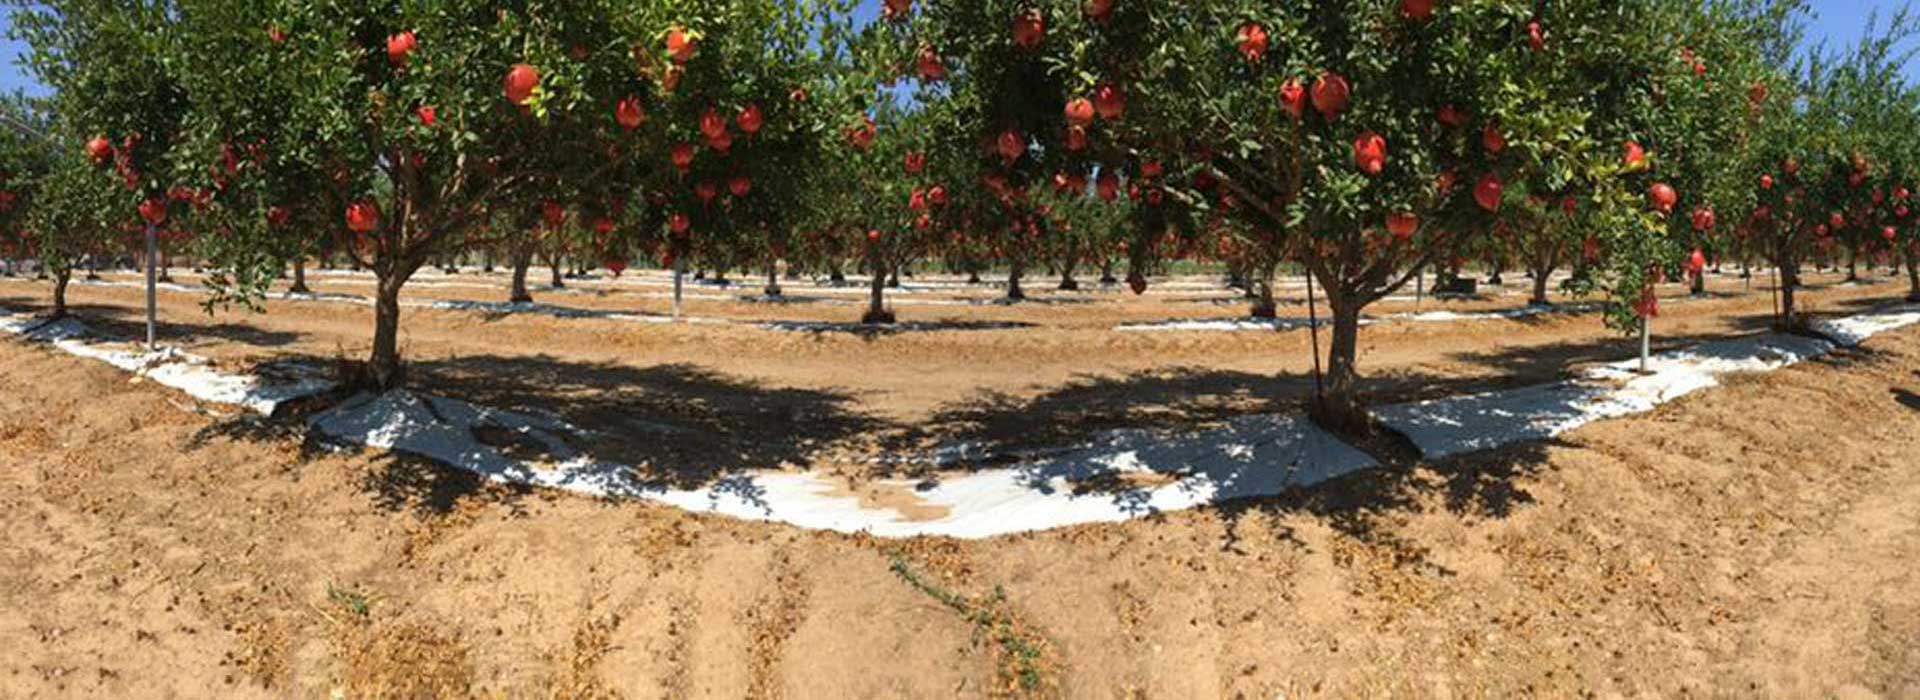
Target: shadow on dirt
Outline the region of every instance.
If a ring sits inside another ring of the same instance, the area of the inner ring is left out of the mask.
[[[201,315],[197,319],[206,322],[183,322],[162,318],[157,321],[156,332],[168,344],[190,346],[198,339],[232,342],[268,348],[289,346],[303,337],[298,333],[265,329],[248,323],[218,322]],[[145,338],[145,312],[137,307],[69,303],[68,312],[104,335],[123,338]],[[41,315],[49,314],[53,308],[44,300],[16,297],[0,297],[0,305],[16,310]]]
[[[822,447],[887,429],[886,423],[857,412],[852,395],[826,391],[772,387],[685,364],[638,367],[617,364],[569,361],[549,356],[474,356],[416,360],[408,366],[411,386],[433,394],[502,409],[556,416],[579,428],[578,446],[600,460],[635,465],[638,478],[664,486],[683,488],[709,485],[735,471],[809,465]]]
[[[1265,516],[1279,537],[1304,545],[1281,521],[1291,513],[1307,513],[1324,519],[1333,529],[1360,540],[1396,549],[1404,562],[1421,562],[1423,549],[1389,536],[1394,520],[1433,506],[1457,517],[1492,519],[1506,518],[1520,508],[1534,503],[1534,498],[1521,483],[1537,476],[1548,465],[1547,452],[1566,443],[1558,439],[1527,443],[1430,462],[1407,456],[1389,459],[1377,467],[1271,497],[1230,502],[1219,507],[1228,524],[1223,549],[1235,550],[1242,537],[1242,523],[1250,516]]]

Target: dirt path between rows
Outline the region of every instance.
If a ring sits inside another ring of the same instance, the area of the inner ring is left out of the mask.
[[[1856,350],[1698,394],[1644,416],[1595,424],[1554,442],[1428,465],[1390,467],[1273,500],[980,542],[883,542],[691,515],[667,508],[487,487],[428,465],[391,456],[313,452],[286,426],[211,419],[176,394],[45,348],[0,341],[0,682],[0,697],[958,698],[1015,695],[1080,698],[1558,697],[1911,698],[1920,695],[1920,423],[1920,330],[1887,333]]]

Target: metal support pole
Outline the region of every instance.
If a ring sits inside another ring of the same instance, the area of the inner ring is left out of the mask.
[[[145,230],[146,254],[146,324],[147,346],[149,351],[157,351],[157,287],[156,268],[158,261],[158,249],[156,227],[150,223]]]
[[[1642,315],[1640,326],[1640,356],[1639,371],[1643,374],[1649,373],[1650,345],[1650,333],[1651,317]]]
[[[676,261],[673,282],[673,319],[677,322],[681,320],[682,308],[682,297],[684,266],[683,261]]]

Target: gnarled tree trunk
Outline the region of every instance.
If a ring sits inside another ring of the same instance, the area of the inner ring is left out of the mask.
[[[293,262],[293,282],[288,292],[295,294],[309,294],[310,291],[306,283],[305,270],[306,261],[304,256],[297,256]]]
[[[1027,298],[1021,286],[1021,279],[1023,271],[1023,264],[1019,261],[1014,261],[1010,269],[1008,290],[1005,298],[1010,301],[1021,301]]]
[[[870,304],[862,319],[862,324],[873,325],[882,325],[895,323],[896,316],[885,309],[884,302],[888,267],[877,253],[873,253],[870,260],[871,275],[870,286]]]
[[[422,261],[396,261],[388,265],[376,265],[375,331],[372,351],[367,367],[366,380],[377,390],[390,390],[398,387],[404,382],[404,373],[398,350],[398,328],[401,314],[399,300],[402,287]]]
[[[1324,427],[1347,434],[1363,434],[1371,430],[1371,422],[1359,402],[1357,392],[1357,343],[1361,306],[1351,294],[1329,289],[1327,301],[1332,316],[1331,335],[1322,395],[1313,408],[1314,416]]]
[[[58,319],[66,317],[68,313],[66,299],[67,292],[71,279],[72,272],[70,268],[62,268],[54,273],[53,298],[53,305],[51,318]]]
[[[511,253],[512,276],[511,280],[510,303],[529,303],[533,301],[527,286],[527,279],[533,256],[530,251],[522,250],[516,250]]]

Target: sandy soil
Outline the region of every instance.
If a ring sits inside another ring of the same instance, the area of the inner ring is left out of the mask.
[[[49,349],[1,341],[0,346],[0,697],[285,698],[939,698],[1023,695],[1076,698],[1563,697],[1636,698],[1920,698],[1920,414],[1920,330],[1877,337],[1866,348],[1699,394],[1642,417],[1596,424],[1554,442],[1432,464],[1404,463],[1279,498],[1146,520],[974,542],[883,542],[495,487],[401,457],[320,452],[287,423],[212,418],[176,395]],[[980,421],[1045,421],[1275,403],[1288,394],[1265,374],[1298,375],[1304,334],[1136,337],[1063,329],[854,338],[733,329],[633,328],[591,321],[424,312],[409,317],[411,353],[448,390],[605,413],[681,417],[721,436],[685,449],[739,448],[741,461],[805,455],[796,447],[744,448],[784,416],[813,438],[889,429],[1008,392]],[[1418,393],[1554,373],[1589,355],[1616,356],[1624,345],[1587,319],[1375,327],[1364,335],[1378,390]],[[358,309],[276,305],[271,316],[208,319],[168,296],[169,332],[225,357],[331,353],[364,332]],[[1687,336],[1740,331],[1765,315],[1765,297],[1678,304],[1664,324]],[[88,315],[131,322],[130,292],[80,289]],[[1824,292],[1815,303],[1835,309],[1888,291]]]
[[[1191,426],[1240,414],[1296,408],[1312,388],[1309,332],[1115,332],[1115,324],[1244,315],[1246,305],[1212,278],[1165,281],[1142,298],[1112,290],[1064,293],[1034,285],[1035,304],[898,307],[903,320],[1031,324],[1014,329],[918,331],[876,334],[776,331],[749,325],[673,325],[608,319],[407,308],[401,338],[416,385],[490,405],[547,409],[606,436],[592,449],[676,482],[696,484],[726,470],[790,464],[866,476],[875,456],[960,439],[1006,448],[1059,444],[1125,425]],[[1588,313],[1505,320],[1382,323],[1362,330],[1361,364],[1368,401],[1382,403],[1548,381],[1591,363],[1629,356],[1636,346]],[[321,364],[364,355],[371,339],[371,308],[349,303],[270,301],[264,313],[201,310],[203,295],[167,290],[160,294],[164,339],[240,368],[262,360],[304,357]],[[1748,283],[1730,275],[1710,278],[1712,296],[1696,301],[1672,284],[1657,329],[1657,348],[1763,328],[1772,318],[1765,278]],[[666,314],[668,278],[653,272],[612,280],[572,281],[567,292],[537,291],[542,301],[574,308]],[[861,307],[812,303],[770,304],[739,301],[747,290],[697,289],[689,314],[742,321],[854,320]],[[141,335],[143,292],[133,287],[74,285],[69,303],[90,322],[128,338]],[[1840,286],[1834,276],[1816,276],[1803,302],[1810,312],[1838,312],[1895,299],[1906,291],[1899,279]],[[430,271],[408,286],[408,299],[503,301],[505,276]],[[1513,277],[1478,300],[1423,303],[1420,308],[1468,311],[1521,307],[1527,280]],[[1002,292],[923,275],[903,297],[988,301]],[[0,307],[43,310],[45,286],[19,280],[0,284]],[[318,292],[367,295],[367,276],[315,273],[309,279]],[[789,295],[860,300],[860,291],[788,282]],[[1306,317],[1302,287],[1283,284],[1281,316]],[[1386,301],[1368,311],[1382,317],[1414,309],[1412,301]],[[645,437],[661,424],[680,429],[687,438],[667,443]],[[179,283],[197,284],[195,277],[178,270]]]

